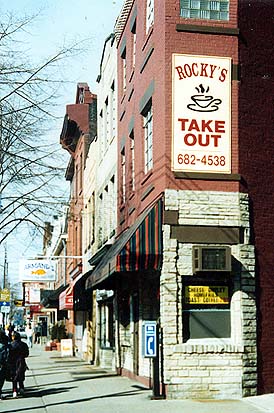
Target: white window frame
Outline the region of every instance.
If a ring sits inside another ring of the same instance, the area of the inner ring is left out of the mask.
[[[147,34],[151,26],[153,26],[154,22],[154,0],[147,0],[146,15],[146,32]]]
[[[122,59],[122,80],[123,92],[127,91],[126,90],[127,84],[127,70],[126,53],[126,48],[125,48],[123,53],[121,57]]]
[[[135,146],[134,133],[132,132],[130,136],[130,149],[131,155],[130,159],[131,163],[131,190],[134,191],[135,191]]]
[[[153,168],[153,113],[152,106],[151,104],[147,111],[143,114],[143,118],[144,138],[144,169],[145,173],[146,173]]]
[[[121,175],[122,180],[121,185],[121,191],[122,189],[121,198],[122,204],[125,203],[126,199],[126,163],[125,148],[123,148],[123,149],[121,152],[121,159],[122,177]]]
[[[132,66],[133,70],[135,68],[136,60],[136,20],[135,22],[132,29],[131,34],[132,32]]]

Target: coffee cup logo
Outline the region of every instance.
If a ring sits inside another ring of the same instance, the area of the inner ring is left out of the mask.
[[[215,98],[211,95],[209,93],[209,88],[208,86],[206,90],[202,84],[200,84],[199,87],[194,88],[198,91],[198,94],[192,95],[191,98],[194,103],[187,104],[187,108],[193,111],[200,112],[211,112],[216,111],[219,109],[219,105],[222,103],[222,99]]]

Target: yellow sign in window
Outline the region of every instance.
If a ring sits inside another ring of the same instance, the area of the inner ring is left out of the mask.
[[[185,303],[188,304],[229,304],[229,292],[227,286],[185,286]]]

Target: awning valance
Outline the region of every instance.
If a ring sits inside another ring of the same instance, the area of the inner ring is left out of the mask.
[[[74,291],[74,287],[76,283],[82,276],[82,274],[79,274],[70,284],[68,288],[59,295],[59,309],[62,310],[73,310],[73,301]]]
[[[87,279],[86,284],[86,289],[92,288],[108,278],[111,275],[116,272],[129,272],[145,270],[159,270],[161,265],[162,253],[162,199],[159,199],[154,205],[143,212],[131,227],[124,232],[115,242],[107,252],[104,257],[95,268],[92,273]]]

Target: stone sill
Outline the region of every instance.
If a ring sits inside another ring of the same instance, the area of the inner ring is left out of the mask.
[[[213,353],[217,354],[217,353],[221,354],[228,353],[244,353],[244,346],[240,345],[226,344],[192,344],[185,343],[187,344],[179,344],[174,346],[174,352],[177,353],[189,353],[187,354],[194,353],[202,354],[205,353]]]

